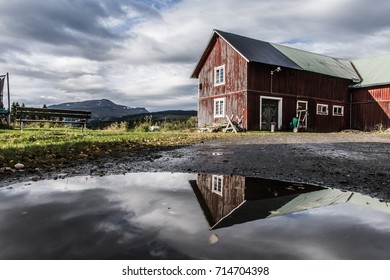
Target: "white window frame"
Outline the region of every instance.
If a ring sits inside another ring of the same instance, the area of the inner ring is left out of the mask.
[[[344,116],[344,106],[338,105],[333,105],[333,116]],[[340,113],[336,111],[338,111],[338,109],[342,109],[339,111],[341,111]]]
[[[212,175],[212,193],[215,193],[221,196],[223,196],[223,176],[219,175]]]
[[[225,98],[217,98],[215,99],[214,100],[214,117],[217,118],[221,118],[225,117]],[[222,110],[221,107],[221,103],[222,105]]]
[[[328,115],[329,113],[329,106],[330,105],[326,104],[317,103],[316,110],[317,115]],[[326,111],[323,110],[323,108],[326,108]]]
[[[224,85],[225,83],[225,65],[220,65],[222,66],[215,67],[214,70],[214,86]]]

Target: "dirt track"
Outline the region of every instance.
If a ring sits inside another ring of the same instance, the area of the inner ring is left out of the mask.
[[[165,151],[145,151],[141,154],[125,155],[119,158],[108,158],[50,170],[34,171],[7,175],[0,178],[0,187],[15,182],[31,179],[60,178],[65,176],[90,174],[96,176],[114,173],[156,171],[205,173],[222,174],[226,175],[230,174],[278,179],[288,181],[312,183],[324,186],[356,191],[384,199],[390,201],[390,134],[342,133],[326,134],[297,133],[283,134],[276,133],[262,136],[248,136],[236,138],[214,140],[182,148]]]

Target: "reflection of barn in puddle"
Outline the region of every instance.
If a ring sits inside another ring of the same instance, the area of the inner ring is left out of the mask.
[[[211,229],[221,228],[260,219],[268,218],[325,206],[334,204],[347,203],[365,206],[390,213],[389,205],[372,198],[355,193],[349,192],[345,192],[335,189],[329,189],[307,184],[298,184],[273,180],[238,176],[225,176],[206,174],[198,174],[197,180],[190,182]]]

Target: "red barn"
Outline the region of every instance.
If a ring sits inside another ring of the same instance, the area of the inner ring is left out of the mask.
[[[390,55],[384,56],[387,60],[377,58],[362,60],[350,61],[312,53],[276,44],[265,42],[218,30],[215,30],[191,77],[199,79],[198,119],[199,127],[227,122],[226,116],[234,115],[242,119],[242,126],[248,130],[269,130],[272,123],[280,130],[288,129],[293,117],[299,116],[304,129],[311,131],[338,131],[348,128],[367,129],[381,123],[383,127],[389,127],[390,106],[389,90],[390,86]],[[374,75],[369,64],[373,60],[382,66],[376,69],[387,74]],[[363,75],[368,75],[367,81]]]

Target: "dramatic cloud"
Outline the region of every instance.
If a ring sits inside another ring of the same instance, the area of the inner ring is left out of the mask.
[[[268,1],[250,0],[238,2],[234,0],[181,0],[123,0],[119,1],[103,0],[17,0],[0,2],[0,74],[10,72],[12,100],[32,106],[39,106],[75,100],[106,98],[128,106],[143,106],[150,110],[179,109],[197,109],[196,81],[189,78],[212,33],[214,28],[272,42],[281,43],[306,50],[344,58],[364,57],[390,52],[390,18],[387,14],[390,9],[390,2],[383,0],[373,2],[368,0],[282,0]]]

